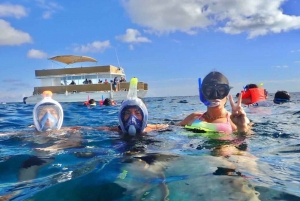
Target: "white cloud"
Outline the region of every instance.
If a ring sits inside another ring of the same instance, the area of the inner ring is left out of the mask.
[[[49,11],[46,11],[44,12],[42,17],[44,18],[42,19],[50,19],[52,15],[53,12]]]
[[[273,67],[275,68],[288,68],[288,66],[286,65],[279,65],[277,66]]]
[[[125,43],[140,43],[151,42],[151,40],[149,40],[149,39],[145,37],[141,37],[141,33],[137,30],[133,29],[127,29],[126,32],[126,34],[118,36],[116,36],[116,39],[121,41]]]
[[[31,43],[32,41],[32,40],[29,34],[15,29],[7,22],[1,19],[0,20],[0,46],[9,45],[11,46],[16,45],[20,45],[24,43]]]
[[[300,50],[292,50],[291,53],[295,53],[300,52]]]
[[[43,19],[50,19],[54,13],[58,10],[60,10],[64,8],[58,4],[53,2],[48,2],[50,1],[46,2],[45,0],[36,0],[36,3],[37,1],[39,7],[43,8],[45,10],[42,15]]]
[[[295,79],[279,80],[265,80],[264,83],[280,83],[278,84],[285,83],[300,83],[300,79],[299,78],[295,78]]]
[[[96,53],[94,52],[104,52],[107,48],[111,47],[109,40],[107,40],[102,42],[100,41],[94,41],[93,43],[89,43],[86,45],[76,45],[74,49],[72,49],[76,52],[81,52],[85,53],[90,52]]]
[[[4,3],[6,4],[0,4],[0,17],[14,17],[18,19],[22,18],[27,16],[26,10],[23,6],[19,5],[15,5],[8,3]]]
[[[27,56],[28,58],[32,58],[41,59],[47,58],[47,54],[44,52],[40,50],[32,49],[28,51]]]
[[[252,38],[271,33],[277,33],[300,29],[300,16],[293,16],[284,14],[281,7],[285,0],[246,0],[242,1],[238,0],[174,0],[167,1],[155,0],[148,1],[134,0],[123,0],[123,4],[133,22],[146,27],[150,29],[150,31],[159,34],[180,31],[190,34],[194,34],[201,29],[211,28],[230,34],[239,34],[245,32],[248,34],[248,38]]]
[[[132,50],[134,50],[134,46],[131,44],[130,46],[129,44],[129,49]]]

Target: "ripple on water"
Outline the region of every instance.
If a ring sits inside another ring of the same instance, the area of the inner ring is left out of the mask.
[[[9,104],[1,107],[0,119],[2,132],[11,131],[18,133],[28,133],[17,137],[6,136],[0,138],[0,195],[12,196],[16,200],[56,200],[60,199],[73,200],[98,200],[102,199],[111,200],[159,200],[169,188],[169,200],[211,200],[215,199],[250,200],[300,200],[300,177],[299,162],[300,154],[299,125],[298,121],[300,108],[297,101],[284,105],[274,106],[267,108],[245,108],[249,118],[253,123],[253,134],[244,139],[222,140],[212,139],[208,136],[196,135],[182,128],[173,125],[170,130],[166,130],[162,132],[152,132],[145,136],[138,136],[134,138],[124,138],[115,132],[92,130],[80,130],[82,145],[78,147],[55,152],[39,152],[35,148],[58,144],[57,140],[64,140],[64,138],[58,139],[38,138],[33,133],[34,129],[26,128],[32,123],[32,110],[35,105]],[[149,111],[149,123],[171,123],[175,124],[192,112],[205,110],[205,106],[199,103],[199,96],[193,97],[173,97],[145,98]],[[98,106],[91,108],[75,103],[62,103],[65,116],[63,127],[76,126],[86,126],[90,127],[118,125],[118,115],[119,106],[113,107],[102,107]],[[52,162],[40,168],[36,177],[28,182],[18,183],[18,175],[22,164],[32,156],[54,158]],[[213,175],[219,169],[234,170],[233,174]],[[228,103],[226,109],[231,109]]]

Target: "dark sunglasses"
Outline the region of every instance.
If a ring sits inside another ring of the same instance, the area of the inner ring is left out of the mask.
[[[228,95],[231,88],[228,84],[203,84],[201,90],[204,96],[207,100],[222,99],[226,97]]]

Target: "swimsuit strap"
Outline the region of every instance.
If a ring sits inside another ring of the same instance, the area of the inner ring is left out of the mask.
[[[205,112],[198,117],[199,120],[203,117],[206,112]]]
[[[230,122],[230,117],[228,112],[226,112],[227,123]],[[200,120],[200,118],[202,118],[206,112],[204,112],[204,113],[200,115],[198,119]]]
[[[227,111],[226,117],[227,115],[227,122],[230,123],[230,117],[229,113]],[[230,124],[230,125],[231,125],[232,124]]]

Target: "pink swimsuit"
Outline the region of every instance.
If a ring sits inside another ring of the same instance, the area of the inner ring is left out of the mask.
[[[226,116],[227,118],[227,122],[225,123],[211,123],[205,122],[200,120],[204,114],[203,114],[192,123],[191,127],[193,127],[206,130],[207,131],[225,133],[229,134],[232,133],[232,127],[230,122],[230,118],[228,114],[228,112]]]

